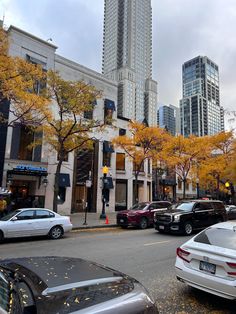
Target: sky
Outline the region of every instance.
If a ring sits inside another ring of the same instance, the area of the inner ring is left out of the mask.
[[[200,55],[208,57],[219,66],[220,76],[220,95],[221,105],[227,110],[236,110],[236,42],[235,38],[236,20],[236,0],[152,0],[153,18],[153,79],[158,81],[158,102],[165,104],[171,104],[179,106],[179,101],[182,96],[182,64],[188,60]],[[22,0],[0,0],[0,19],[4,18],[4,23],[7,27],[13,25],[45,40],[52,39],[52,43],[56,45],[58,54],[101,73],[102,65],[102,55],[104,0],[42,0],[38,1]],[[232,115],[225,115],[226,122],[231,126]]]

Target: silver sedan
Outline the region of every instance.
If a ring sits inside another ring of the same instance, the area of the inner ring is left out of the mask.
[[[70,217],[66,216],[62,216],[48,209],[40,208],[26,208],[17,210],[5,216],[0,219],[0,243],[5,238],[27,237],[36,236],[44,236],[48,235],[52,239],[58,239],[62,237],[64,233],[68,232],[72,230],[72,225],[70,221]]]

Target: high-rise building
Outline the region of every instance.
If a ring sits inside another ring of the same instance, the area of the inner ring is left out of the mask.
[[[152,15],[151,0],[105,0],[104,17],[103,61],[103,74],[108,77],[118,81],[118,101],[117,108],[119,116],[140,121],[146,120],[149,125],[156,125],[157,82],[152,79]]]
[[[180,101],[181,132],[184,136],[194,135],[199,136],[212,135],[224,130],[224,122],[223,109],[220,105],[219,86],[219,70],[217,65],[206,56],[199,56],[184,63],[182,67],[183,98]]]
[[[157,110],[157,125],[158,123],[159,127],[164,128],[174,136],[177,134],[175,133],[179,133],[179,122],[178,124],[179,118],[179,108],[175,107],[177,106],[169,105],[164,105],[160,104]]]

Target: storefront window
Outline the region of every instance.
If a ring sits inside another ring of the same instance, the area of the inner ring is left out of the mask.
[[[127,209],[127,180],[116,180],[115,200],[115,210],[117,211]]]

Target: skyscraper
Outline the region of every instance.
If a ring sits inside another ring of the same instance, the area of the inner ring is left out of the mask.
[[[224,122],[223,109],[220,105],[219,86],[219,72],[218,65],[205,56],[199,56],[184,63],[182,67],[183,98],[180,101],[181,132],[184,136],[194,135],[199,136],[212,135],[224,130]]]
[[[167,106],[168,105],[161,105],[158,107],[157,114],[157,125],[158,123],[159,127],[164,128],[174,136],[177,134],[175,133],[179,133],[179,108],[178,108],[175,106],[171,105]]]
[[[105,0],[104,17],[103,61],[103,74],[108,77],[118,81],[118,115],[128,118],[140,121],[146,119],[149,125],[156,125],[157,82],[152,79],[152,15],[151,0]]]

